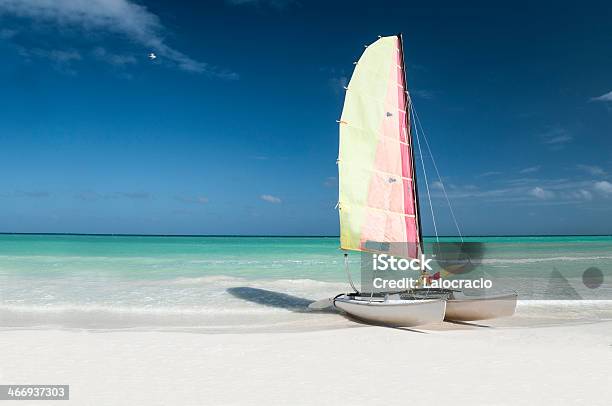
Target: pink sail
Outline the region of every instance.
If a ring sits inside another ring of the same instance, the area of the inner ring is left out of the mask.
[[[404,257],[416,257],[420,250],[418,211],[416,197],[413,155],[412,151],[403,58],[402,42],[400,36],[382,37],[367,48],[357,65],[348,87],[340,127],[340,152],[339,159],[341,248],[351,250],[385,252]]]

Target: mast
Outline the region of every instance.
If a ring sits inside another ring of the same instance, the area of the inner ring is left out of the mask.
[[[413,189],[413,194],[415,201],[415,213],[417,221],[417,225],[419,240],[417,249],[420,249],[421,253],[424,253],[424,245],[422,233],[420,210],[420,206],[418,194],[418,186],[415,159],[414,140],[414,136],[411,129],[410,112],[412,107],[411,104],[411,99],[408,98],[408,92],[404,54],[403,37],[402,33],[399,33],[398,36],[401,66],[403,74],[404,99],[406,108],[405,121],[406,119],[406,127],[409,132],[411,155],[410,153],[411,174]]]

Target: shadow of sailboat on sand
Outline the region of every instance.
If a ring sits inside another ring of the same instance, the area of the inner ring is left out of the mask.
[[[307,307],[315,301],[279,292],[256,288],[248,287],[235,287],[226,289],[226,292],[237,298],[261,305],[289,310],[290,311],[298,313],[309,313],[314,312]],[[330,310],[319,311],[317,312],[335,313],[335,310],[329,309]]]
[[[263,289],[248,287],[235,287],[226,289],[226,292],[237,298],[261,305],[284,309],[298,313],[340,313],[332,307],[326,309],[312,310],[308,306],[316,301],[290,295],[283,293]],[[361,326],[377,326],[377,324],[366,322],[347,314],[341,314],[346,318]],[[425,332],[403,327],[392,327],[383,325],[378,326],[389,328],[395,328],[399,330],[421,333]]]

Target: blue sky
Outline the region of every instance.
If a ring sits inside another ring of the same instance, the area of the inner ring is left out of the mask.
[[[430,6],[420,2],[345,2],[237,0],[194,2],[109,0],[0,0],[0,226],[2,232],[337,235],[336,188],[337,123],[343,100],[343,88],[364,45],[383,35],[404,32],[410,90],[462,229],[467,234],[612,234],[612,25],[612,5],[601,2],[440,2]],[[439,231],[443,234],[455,233],[438,184],[431,184]],[[424,233],[433,234],[431,216],[424,210]],[[432,180],[431,159],[424,157]],[[159,57],[151,62],[146,56],[152,51]]]

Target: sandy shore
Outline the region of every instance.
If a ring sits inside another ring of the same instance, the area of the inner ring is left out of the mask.
[[[242,334],[204,334],[173,332],[158,332],[63,330],[7,330],[0,332],[0,382],[5,384],[28,383],[70,384],[72,405],[173,405],[328,404],[351,401],[378,404],[412,404],[495,405],[572,404],[609,405],[612,398],[610,367],[612,363],[612,321],[589,324],[536,327],[476,327],[446,324],[443,328],[408,330],[364,326],[353,328],[309,332]]]

